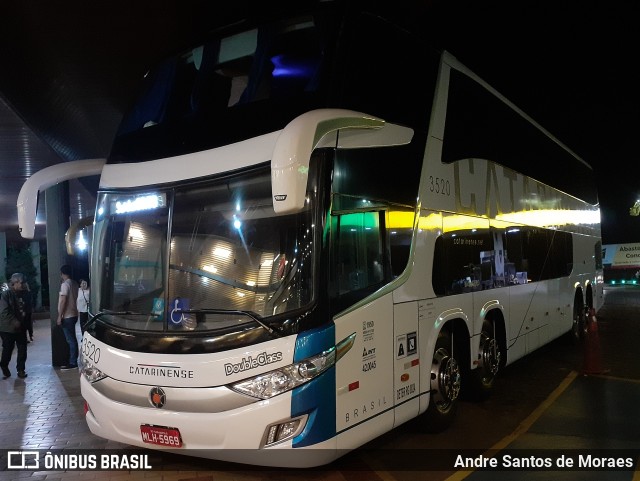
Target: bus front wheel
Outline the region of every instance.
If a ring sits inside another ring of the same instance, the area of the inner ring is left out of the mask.
[[[425,414],[425,429],[430,432],[441,432],[451,425],[456,414],[462,379],[460,366],[454,354],[451,335],[446,332],[441,332],[436,342],[432,360],[430,376],[430,387],[431,391],[429,405]]]

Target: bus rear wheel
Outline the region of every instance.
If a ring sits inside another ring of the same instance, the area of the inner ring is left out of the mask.
[[[574,342],[579,342],[584,338],[586,331],[586,314],[582,302],[576,301],[574,302],[573,319],[571,335]]]
[[[479,365],[471,374],[471,396],[476,400],[483,400],[489,397],[494,385],[495,379],[503,363],[502,354],[495,331],[494,323],[486,320],[483,324],[479,349],[480,361]]]
[[[461,386],[461,373],[460,366],[454,354],[450,333],[441,332],[436,342],[432,360],[430,378],[430,386],[431,392],[429,405],[425,414],[425,429],[429,432],[441,432],[450,426],[455,418]]]

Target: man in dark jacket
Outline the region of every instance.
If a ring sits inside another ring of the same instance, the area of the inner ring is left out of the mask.
[[[17,359],[16,366],[19,378],[26,378],[25,366],[27,357],[27,344],[26,331],[23,320],[24,318],[24,308],[23,301],[19,295],[26,277],[20,273],[16,273],[11,276],[8,284],[9,288],[0,294],[0,336],[2,340],[2,353],[0,359],[0,366],[4,380],[10,377],[9,363],[11,359],[14,347],[17,346]]]

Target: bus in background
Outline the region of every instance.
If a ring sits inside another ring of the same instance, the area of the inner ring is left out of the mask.
[[[90,161],[84,173],[101,173],[91,244],[91,318],[82,341],[81,386],[89,429],[98,436],[131,445],[257,465],[314,466],[325,464],[403,423],[416,422],[431,432],[446,429],[454,419],[460,397],[486,398],[502,368],[561,335],[580,337],[586,308],[598,308],[601,298],[602,252],[598,203],[590,166],[450,54],[434,50],[412,25],[416,12],[387,10],[365,1],[299,1],[289,11],[253,11],[251,16],[231,20],[199,44],[163,61],[148,72],[135,105],[124,118],[106,163]],[[26,183],[18,203],[21,225],[26,235],[39,190],[62,178],[55,169],[70,169],[66,162]]]

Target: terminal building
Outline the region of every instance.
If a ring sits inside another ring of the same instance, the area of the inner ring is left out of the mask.
[[[640,243],[625,243],[623,244],[613,244],[603,245],[603,254],[604,280],[610,284],[625,284],[640,285]]]

